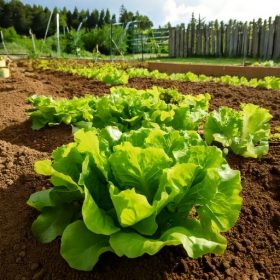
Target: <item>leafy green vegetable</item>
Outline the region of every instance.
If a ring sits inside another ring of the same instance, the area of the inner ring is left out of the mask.
[[[232,76],[226,75],[220,77],[216,77],[203,75],[197,75],[191,72],[183,73],[177,73],[169,74],[160,72],[157,70],[150,71],[145,68],[137,68],[121,65],[116,63],[98,64],[93,64],[91,63],[87,66],[76,64],[70,64],[60,61],[50,61],[42,60],[38,62],[37,67],[44,70],[51,69],[95,79],[96,79],[106,84],[115,85],[127,84],[129,78],[137,77],[144,78],[148,78],[166,80],[188,81],[193,82],[213,82],[227,84],[233,86],[244,86],[280,90],[280,78],[275,76],[269,76],[259,79],[254,78],[249,80],[245,77]]]
[[[51,98],[45,97],[31,96],[28,100],[35,108],[28,111],[33,123],[32,128],[36,130],[42,128],[47,124],[52,125],[63,123],[72,124],[77,127],[84,128],[94,127],[103,128],[107,126],[116,126],[123,131],[137,129],[146,124],[152,122],[157,123],[161,126],[169,126],[180,129],[196,130],[207,114],[210,94],[201,94],[196,96],[186,95],[182,95],[177,91],[173,89],[154,88],[146,90],[138,90],[131,88],[119,87],[111,88],[111,94],[98,98],[92,96],[88,96],[80,98],[75,98],[71,100],[59,100],[55,101]]]
[[[269,144],[270,127],[269,122],[272,117],[267,110],[256,105],[250,104],[243,104],[241,107],[242,111],[236,111],[227,107],[220,107],[218,111],[214,111],[208,115],[204,128],[206,141],[209,145],[214,141],[221,143],[225,147],[230,147],[234,153],[247,157],[251,157],[255,158],[264,155],[268,152]]]
[[[55,70],[85,77],[95,79],[109,85],[127,84],[129,77],[127,73],[116,64],[111,63],[101,64],[88,64],[87,66],[76,64],[70,64],[66,62],[56,60],[56,61],[41,60],[36,67],[45,70]]]
[[[70,101],[66,99],[57,100],[55,101],[50,97],[33,95],[29,97],[27,101],[35,107],[29,110],[29,114],[32,119],[32,129],[38,130],[48,124],[50,126],[57,125],[61,123],[69,124],[78,122],[84,120],[82,121],[90,122],[93,117],[94,108],[96,100],[96,97],[91,96],[87,96],[82,98],[74,98]]]
[[[102,129],[80,130],[74,136],[75,142],[63,146],[52,152],[52,160],[44,160],[36,163],[35,168],[38,173],[49,177],[54,187],[31,195],[28,204],[42,213],[34,222],[32,228],[35,235],[41,242],[49,242],[61,235],[61,254],[72,268],[83,270],[91,270],[101,254],[107,251],[115,252],[118,256],[137,257],[146,253],[155,254],[164,246],[182,244],[189,256],[195,258],[207,253],[222,254],[226,247],[226,240],[220,233],[230,229],[235,223],[240,212],[241,200],[239,194],[241,190],[240,176],[239,172],[231,169],[218,148],[206,146],[196,132],[177,131],[171,127],[163,128],[153,126],[123,133],[115,127],[107,127]]]

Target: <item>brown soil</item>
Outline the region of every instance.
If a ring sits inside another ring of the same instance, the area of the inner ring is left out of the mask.
[[[53,149],[72,140],[71,129],[65,126],[46,128],[36,132],[32,131],[25,112],[28,106],[25,102],[27,96],[35,93],[49,95],[56,97],[70,97],[82,95],[86,93],[103,94],[108,92],[109,87],[95,81],[56,72],[44,72],[34,71],[22,63],[22,67],[12,66],[12,78],[0,80],[0,279],[6,280],[53,279],[127,279],[131,280],[168,279],[280,279],[280,189],[280,142],[271,142],[269,154],[259,159],[246,159],[232,155],[228,157],[231,167],[241,170],[244,188],[242,194],[244,200],[240,218],[234,228],[225,234],[228,240],[228,247],[223,256],[208,255],[195,260],[189,258],[181,247],[167,247],[154,256],[144,256],[136,259],[120,258],[110,253],[104,254],[92,272],[87,273],[71,270],[59,254],[59,240],[47,245],[37,243],[31,233],[31,225],[37,213],[25,204],[31,193],[50,185],[46,179],[34,173],[32,165],[36,160],[49,157]],[[178,88],[181,92],[195,94],[209,92],[213,97],[211,108],[226,105],[236,108],[243,102],[259,104],[270,110],[274,117],[272,124],[273,128],[280,125],[280,91],[275,91],[233,87],[207,83],[190,83],[166,81],[155,81],[148,79],[132,79],[128,85],[138,88],[147,88],[155,85]]]

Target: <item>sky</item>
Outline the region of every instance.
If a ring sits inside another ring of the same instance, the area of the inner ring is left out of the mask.
[[[280,15],[280,0],[119,0],[56,0],[52,1],[44,0],[22,0],[23,3],[35,4],[52,8],[56,6],[59,8],[65,7],[72,10],[75,6],[79,9],[97,9],[99,10],[107,8],[118,17],[121,5],[123,4],[127,10],[134,12],[139,11],[139,13],[148,16],[153,22],[155,27],[160,25],[162,26],[168,22],[170,22],[172,26],[182,23],[188,23],[193,12],[194,12],[196,18],[199,15],[207,21],[215,20],[215,19],[227,21],[230,19],[234,19],[246,21],[261,18],[265,19],[271,16]]]

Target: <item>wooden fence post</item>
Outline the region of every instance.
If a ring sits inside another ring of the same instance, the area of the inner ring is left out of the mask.
[[[255,59],[256,58],[258,57],[259,41],[259,30],[257,22],[253,21],[253,34],[252,39],[253,37],[252,42],[252,55]]]
[[[267,55],[267,59],[271,59],[272,58],[273,48],[273,42],[275,29],[272,20],[271,16],[269,19],[269,29],[268,34],[269,32],[268,38]]]
[[[184,39],[185,31],[183,27],[180,31],[179,29],[180,34],[180,38],[179,53],[179,57],[183,58],[184,56]]]
[[[171,28],[170,27],[169,34],[168,49],[169,57],[173,57],[175,56],[174,51],[174,30],[175,29]]]
[[[273,56],[272,58],[275,60],[278,59],[280,59],[280,16],[278,16],[275,18],[274,25],[275,30],[274,39]]]

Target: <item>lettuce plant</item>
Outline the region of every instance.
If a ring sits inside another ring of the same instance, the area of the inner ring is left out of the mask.
[[[204,128],[204,133],[207,144],[210,144],[214,141],[220,143],[225,147],[230,147],[234,153],[247,157],[257,158],[268,153],[269,145],[270,126],[269,122],[272,116],[270,115],[268,110],[253,104],[241,104],[241,112],[227,107],[221,107],[216,111],[211,112],[208,116]]]
[[[145,90],[137,90],[133,88],[119,87],[111,88],[111,94],[100,97],[89,96],[67,100],[63,99],[54,101],[52,98],[43,96],[31,96],[28,100],[34,107],[28,111],[33,123],[32,128],[36,130],[48,125],[53,125],[63,123],[72,124],[76,127],[92,127],[102,128],[109,125],[118,126],[122,131],[140,128],[144,123],[151,122],[157,123],[163,126],[170,126],[176,129],[185,129],[190,130],[197,129],[207,113],[210,94],[201,94],[196,96],[184,95],[173,89],[154,88]]]
[[[29,115],[32,120],[32,130],[38,130],[42,128],[47,125],[52,126],[57,125],[61,123],[69,124],[78,122],[83,120],[89,122],[93,119],[95,104],[97,98],[93,96],[88,96],[81,98],[74,97],[72,100],[65,99],[55,100],[51,97],[43,96],[31,95],[27,101],[33,105],[33,108],[29,109]]]
[[[40,60],[36,66],[38,68],[44,70],[55,70],[68,73],[85,77],[95,79],[108,85],[118,85],[118,84],[122,85],[128,83],[129,75],[117,64],[110,63],[100,64],[90,64],[86,66],[77,64],[68,64],[67,62],[56,60],[58,61],[52,61]]]
[[[187,81],[194,82],[211,82],[227,84],[233,86],[245,86],[279,90],[280,88],[280,78],[275,76],[268,76],[261,79],[247,79],[246,77],[242,77],[225,75],[220,77],[216,77],[203,75],[198,75],[191,72],[183,73],[175,73],[169,74],[161,72],[157,70],[150,71],[145,68],[140,68],[130,67],[115,63],[97,64],[90,63],[86,66],[75,64],[71,64],[61,61],[50,61],[42,60],[37,63],[36,67],[45,70],[51,69],[95,79],[109,85],[123,85],[128,83],[129,78],[137,77],[142,78],[147,78],[167,80]]]
[[[27,203],[41,213],[33,223],[32,230],[37,239],[44,243],[50,242],[61,235],[61,254],[72,268],[88,271],[93,268],[101,254],[108,251],[114,252],[116,255],[136,258],[146,253],[151,255],[155,254],[164,246],[182,244],[188,255],[194,259],[208,253],[222,254],[226,247],[226,239],[220,234],[229,230],[235,223],[240,212],[241,200],[239,194],[241,190],[240,175],[238,171],[230,169],[220,149],[206,145],[195,131],[177,131],[172,128],[161,129],[157,124],[152,127],[122,133],[117,127],[110,126],[102,129],[79,130],[74,136],[75,141],[59,148],[52,153],[52,159],[39,161],[35,165],[36,172],[49,177],[54,187],[32,194]]]

